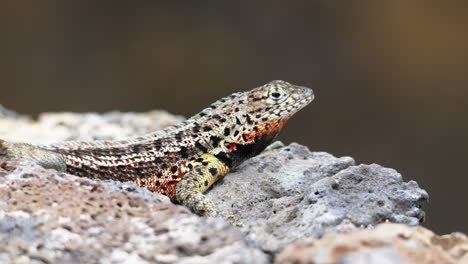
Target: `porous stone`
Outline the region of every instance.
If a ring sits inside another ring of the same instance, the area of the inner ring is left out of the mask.
[[[97,113],[41,113],[36,121],[28,118],[2,118],[0,113],[0,139],[16,142],[24,142],[40,144],[46,144],[70,140],[93,140],[122,139],[139,135],[158,130],[178,122],[185,119],[181,116],[170,115],[167,111],[156,110],[143,113],[133,113],[111,112],[99,114]]]
[[[427,229],[419,226],[410,226],[399,224],[385,223],[378,225],[375,229],[371,228],[362,230],[356,230],[349,232],[340,234],[330,235],[320,240],[303,244],[292,244],[288,245],[275,261],[276,264],[285,264],[289,263],[302,264],[326,264],[330,263],[349,264],[371,264],[375,263],[384,264],[388,263],[415,264],[438,263],[454,264],[457,263],[468,263],[468,239],[465,235],[458,233],[454,233],[447,235],[439,236]]]
[[[292,242],[305,243],[339,232],[344,232],[378,224],[386,221],[417,226],[425,217],[420,207],[428,198],[427,193],[411,181],[406,183],[396,171],[375,164],[355,166],[355,161],[349,157],[338,158],[324,152],[310,152],[307,147],[294,143],[284,147],[268,151],[246,162],[225,177],[207,195],[218,204],[221,211],[234,215],[244,226],[239,230],[221,219],[199,218],[182,207],[173,204],[165,197],[128,183],[92,180],[44,169],[25,161],[0,161],[0,263],[12,261],[30,263],[65,262],[138,263],[268,263],[279,251]],[[160,110],[146,113],[134,113],[78,114],[70,113],[42,114],[37,121],[26,118],[0,118],[0,139],[37,143],[47,143],[68,140],[117,139],[144,134],[175,123],[183,119]],[[392,248],[369,253],[364,259],[382,255],[389,256],[396,254]],[[363,259],[360,255],[350,257]]]
[[[307,147],[293,143],[288,146],[273,150],[250,159],[226,177],[207,194],[212,200],[217,201],[221,210],[235,216],[244,225],[243,232],[266,252],[275,252],[291,242],[318,239],[326,233],[351,229],[355,227],[375,225],[386,221],[411,225],[417,225],[425,219],[421,206],[428,198],[427,192],[419,188],[416,182],[412,181],[405,183],[399,173],[392,169],[385,168],[375,164],[354,166],[354,160],[349,157],[337,158],[325,152],[310,152]]]
[[[154,193],[130,183],[123,183],[85,179],[52,170],[46,170],[27,161],[0,161],[0,263],[196,263],[269,263],[269,257],[247,242],[240,231],[222,219],[216,218],[201,218],[192,214],[185,208],[172,204],[167,197]]]

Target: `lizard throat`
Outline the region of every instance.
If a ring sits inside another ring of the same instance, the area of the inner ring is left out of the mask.
[[[269,133],[259,134],[252,139],[251,143],[245,144],[230,143],[229,146],[230,152],[221,152],[215,156],[226,164],[231,169],[236,167],[244,161],[261,153],[266,147],[272,143],[279,133],[280,129],[275,130],[271,130]]]

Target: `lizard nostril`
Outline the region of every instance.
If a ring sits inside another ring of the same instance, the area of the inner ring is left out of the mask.
[[[302,87],[303,91],[304,94],[309,95],[314,95],[314,93],[312,89],[306,87]]]

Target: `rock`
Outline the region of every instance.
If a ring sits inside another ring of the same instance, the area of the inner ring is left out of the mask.
[[[184,208],[171,203],[167,197],[148,191],[133,184],[92,180],[44,169],[26,161],[0,161],[0,263],[182,263],[269,263],[267,256],[247,242],[240,231],[222,219],[202,218],[194,215]]]
[[[82,114],[72,113],[46,113],[40,114],[38,120],[3,118],[0,114],[0,138],[4,140],[19,142],[24,142],[40,144],[46,144],[69,140],[74,140],[121,139],[143,134],[163,128],[176,123],[184,119],[183,117],[172,115],[165,111],[160,111],[157,110],[144,113],[130,113],[112,112],[100,114],[96,113],[86,113]]]
[[[0,161],[0,247],[0,262],[42,262],[159,263],[268,263],[289,243],[307,243],[335,233],[347,232],[368,226],[374,226],[386,221],[417,226],[425,218],[421,206],[428,198],[428,194],[412,181],[405,183],[397,171],[374,164],[355,166],[355,161],[349,157],[338,158],[324,152],[310,152],[307,147],[294,143],[287,146],[267,151],[243,164],[214,186],[207,194],[223,212],[234,215],[244,226],[239,230],[221,219],[199,218],[184,208],[173,204],[165,197],[128,183],[92,180],[44,169],[25,161]],[[183,120],[162,111],[152,111],[147,113],[71,114],[41,114],[39,120],[0,118],[0,139],[37,143],[48,143],[66,140],[115,139],[144,134]],[[396,258],[400,253],[389,247],[361,255],[348,255],[352,259]]]
[[[392,263],[412,264],[441,263],[468,263],[468,239],[465,235],[458,233],[454,233],[449,235],[439,236],[427,229],[422,227],[409,226],[400,224],[385,223],[379,225],[375,228],[352,231],[347,233],[331,235],[317,241],[304,244],[292,244],[286,247],[284,251],[279,255],[275,262],[277,264],[295,263],[298,264],[307,264],[311,263],[318,264],[338,263],[343,264],[368,264],[377,263],[381,264]]]
[[[354,166],[354,160],[349,157],[337,158],[327,153],[319,152],[310,152],[306,147],[294,143],[288,146],[265,153],[249,160],[227,176],[211,190],[207,194],[211,199],[218,202],[221,211],[235,216],[244,225],[243,232],[266,252],[275,252],[291,242],[318,239],[326,233],[353,229],[358,226],[376,225],[385,221],[415,225],[424,220],[424,212],[419,208],[428,198],[428,194],[413,181],[405,183],[399,173],[392,169],[385,168],[375,164]]]
[[[15,111],[8,109],[1,105],[0,106],[0,118],[13,119],[28,119],[28,117],[24,115],[20,114]]]

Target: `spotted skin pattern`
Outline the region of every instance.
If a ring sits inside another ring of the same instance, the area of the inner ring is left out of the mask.
[[[66,142],[49,145],[37,146],[24,143],[12,143],[0,140],[0,157],[23,158],[32,160],[44,167],[65,171],[74,175],[91,178],[133,182],[150,190],[168,196],[172,201],[180,203],[202,216],[221,216],[215,205],[203,193],[218,180],[244,161],[262,152],[275,138],[285,123],[291,116],[314,100],[313,90],[277,80],[249,91],[234,93],[215,102],[191,118],[162,130],[145,135],[124,140],[108,141]]]

